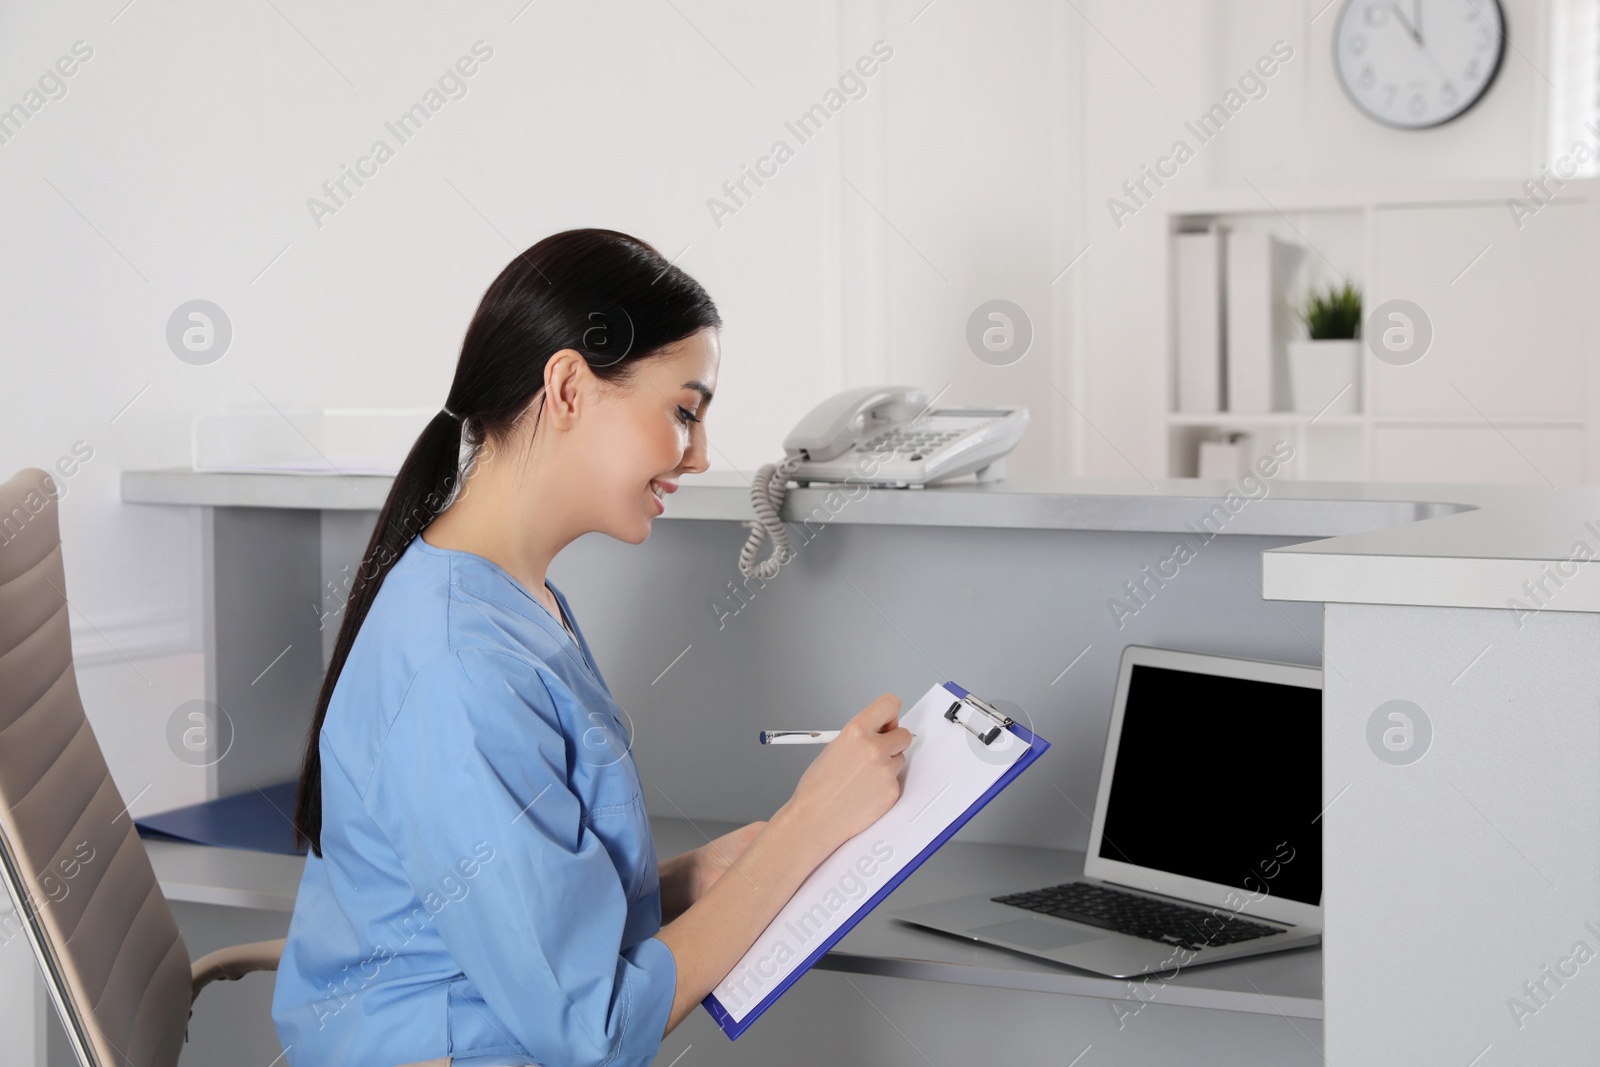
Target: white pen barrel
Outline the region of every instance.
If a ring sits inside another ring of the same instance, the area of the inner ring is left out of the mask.
[[[792,744],[825,744],[839,736],[839,730],[766,730],[761,733],[762,743],[771,745]]]

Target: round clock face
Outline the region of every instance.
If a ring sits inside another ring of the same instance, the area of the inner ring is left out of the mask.
[[[1334,28],[1335,68],[1345,92],[1362,112],[1383,124],[1406,129],[1420,129],[1445,123],[1467,111],[1485,94],[1497,74],[1506,46],[1505,21],[1498,0],[1346,0]]]

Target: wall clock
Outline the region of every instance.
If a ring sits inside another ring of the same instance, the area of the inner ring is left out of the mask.
[[[1498,0],[1345,0],[1334,31],[1334,68],[1344,90],[1359,110],[1378,122],[1401,129],[1422,129],[1443,124],[1464,114],[1485,95],[1498,73],[1507,45],[1505,17]]]

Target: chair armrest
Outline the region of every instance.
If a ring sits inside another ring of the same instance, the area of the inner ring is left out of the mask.
[[[192,963],[192,999],[197,997],[205,986],[216,980],[236,980],[246,974],[259,971],[276,971],[286,941],[282,938],[227,947],[207,954]]]

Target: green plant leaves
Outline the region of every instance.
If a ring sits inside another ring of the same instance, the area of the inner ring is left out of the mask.
[[[1346,279],[1342,286],[1330,287],[1320,292],[1313,291],[1307,298],[1302,308],[1296,310],[1296,315],[1306,326],[1309,338],[1313,340],[1354,339],[1360,336],[1362,297],[1359,289]]]

